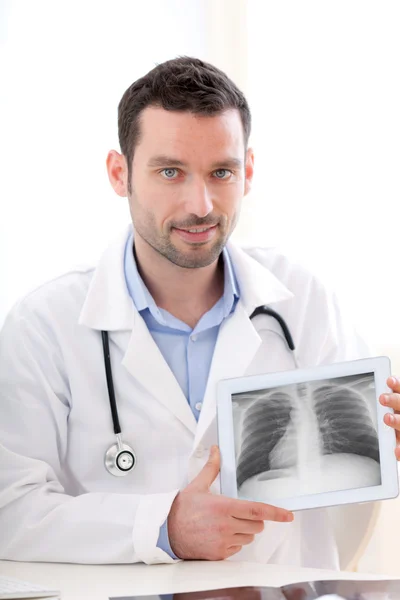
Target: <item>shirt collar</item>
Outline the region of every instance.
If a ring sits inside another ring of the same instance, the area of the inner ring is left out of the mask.
[[[131,331],[134,324],[136,309],[128,290],[125,274],[124,261],[127,239],[132,234],[132,224],[128,224],[123,230],[103,253],[95,269],[88,269],[89,284],[79,317],[79,324],[96,330],[119,331]],[[257,306],[262,305],[273,304],[293,298],[293,293],[280,281],[289,279],[286,263],[279,264],[273,250],[269,254],[265,249],[251,248],[245,249],[239,248],[234,242],[229,241],[227,247],[232,263],[240,294],[239,302],[249,317]],[[275,275],[271,270],[271,264],[275,265],[274,270],[280,275]]]
[[[155,302],[139,273],[133,251],[134,234],[132,232],[128,237],[125,249],[124,266],[126,283],[130,297],[131,297],[137,310],[140,312],[148,309],[154,318],[160,323],[166,325],[165,320]],[[232,263],[228,250],[224,248],[222,254],[224,262],[224,293],[222,298],[223,306],[223,319],[233,311],[236,301],[239,297],[239,289]]]

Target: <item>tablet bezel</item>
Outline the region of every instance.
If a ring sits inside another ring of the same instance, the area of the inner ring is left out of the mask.
[[[295,497],[274,499],[273,504],[289,510],[301,510],[345,504],[365,502],[394,498],[399,495],[397,462],[394,452],[396,441],[395,431],[383,422],[383,418],[386,413],[394,413],[392,409],[381,405],[378,399],[381,394],[391,392],[386,383],[391,374],[390,359],[385,356],[376,357],[326,365],[310,368],[222,380],[217,384],[217,415],[218,439],[221,456],[221,468],[220,473],[221,493],[230,497],[237,498],[236,466],[232,401],[232,394],[260,390],[304,382],[315,381],[373,372],[375,381],[377,418],[381,473],[381,485],[326,492]]]

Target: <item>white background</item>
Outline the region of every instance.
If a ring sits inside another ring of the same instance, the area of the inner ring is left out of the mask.
[[[244,202],[242,221],[236,233],[236,240],[265,245],[281,245],[321,275],[337,292],[364,336],[380,349],[396,347],[400,340],[399,298],[400,136],[400,35],[400,2],[350,0],[286,2],[255,0],[129,0],[103,1],[1,0],[0,58],[2,67],[1,124],[0,325],[11,305],[30,289],[77,264],[93,262],[129,219],[127,202],[114,194],[107,180],[104,161],[109,148],[117,147],[117,103],[128,85],[161,61],[185,54],[210,60],[225,70],[246,91],[253,113],[252,143],[256,152],[256,174],[253,193]]]
[[[285,245],[304,258],[311,267],[330,281],[352,313],[354,319],[371,342],[381,347],[400,344],[400,251],[400,77],[400,3],[396,1],[315,0],[296,2],[249,2],[248,94],[254,116],[253,142],[258,158],[257,182],[254,188],[254,227],[262,225],[265,241]]]
[[[0,0],[2,89],[0,120],[2,176],[0,180],[1,215],[0,222],[0,323],[15,300],[32,288],[74,266],[96,261],[111,239],[121,231],[130,218],[127,201],[115,195],[108,181],[105,165],[106,154],[111,147],[119,149],[117,131],[117,106],[125,89],[159,62],[183,54],[205,56],[204,9],[201,1],[190,1],[190,11],[186,0],[148,0],[141,2],[126,0],[101,1],[69,0]]]
[[[400,370],[399,198],[400,118],[400,2],[396,0],[103,0],[0,0],[0,325],[12,304],[29,290],[77,264],[93,262],[129,219],[127,202],[113,194],[106,177],[105,159],[108,150],[117,145],[117,104],[127,86],[159,62],[184,54],[209,60],[226,71],[247,94],[253,113],[253,144],[256,151],[256,175],[253,195],[245,200],[242,220],[236,236],[239,240],[286,247],[330,282],[368,340],[396,360]],[[399,572],[397,504],[388,502],[362,567],[374,571]]]

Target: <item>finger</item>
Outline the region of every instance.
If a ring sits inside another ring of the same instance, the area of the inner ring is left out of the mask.
[[[392,376],[387,379],[387,385],[395,392],[400,393],[400,380],[396,377]]]
[[[239,534],[234,535],[232,539],[234,545],[242,545],[240,546],[251,544],[254,540],[255,535],[237,533]]]
[[[385,424],[391,427],[396,430],[396,435],[400,430],[400,415],[391,413],[388,413],[384,415],[384,420]]]
[[[238,545],[233,545],[229,547],[226,552],[226,558],[227,558],[236,554],[242,549],[242,546]]]
[[[286,600],[304,600],[309,596],[304,588],[300,587],[293,587],[289,585],[287,588],[285,586],[282,590],[282,592]]]
[[[395,455],[398,461],[400,461],[400,444],[398,444],[395,449]]]
[[[264,530],[264,522],[260,520],[260,521],[255,520],[243,519],[233,517],[233,521],[232,525],[235,533],[239,533],[250,534],[254,535],[260,533]]]
[[[214,481],[218,475],[220,468],[220,455],[218,446],[215,445],[211,447],[209,458],[207,462],[204,466],[200,472],[187,487],[186,489],[189,489],[193,491],[208,491],[211,485]]]
[[[258,502],[252,502],[243,500],[231,499],[230,512],[233,517],[258,521],[260,520],[265,521],[265,520],[283,522],[288,522],[293,521],[294,517],[293,513],[290,512],[285,509]]]
[[[380,403],[384,406],[390,407],[396,411],[400,411],[400,393],[389,393],[387,394],[381,394],[379,398]]]

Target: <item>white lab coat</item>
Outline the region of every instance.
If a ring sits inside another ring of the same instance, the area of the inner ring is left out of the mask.
[[[197,424],[187,401],[129,295],[124,280],[123,257],[128,231],[118,238],[103,255],[96,269],[76,270],[45,284],[17,304],[7,318],[0,339],[0,442],[0,559],[89,563],[173,562],[168,555],[156,546],[160,528],[179,489],[193,479],[206,462],[211,444],[217,443],[216,414],[216,384],[220,379],[295,368],[277,321],[263,315],[251,322],[249,316],[257,306],[268,304],[286,319],[296,345],[299,364],[304,367],[358,358],[367,352],[344,322],[333,297],[309,273],[272,250],[256,248],[244,250],[230,243],[229,248],[240,289],[240,300],[233,314],[221,324],[200,416]],[[244,547],[235,559],[332,568],[337,566],[335,542],[326,510],[300,511],[291,524],[269,523],[252,544]],[[116,396],[124,442],[135,448],[137,467],[126,477],[111,476],[104,467],[104,453],[115,441],[107,391],[100,330],[108,330]],[[217,480],[211,491],[219,492]]]

